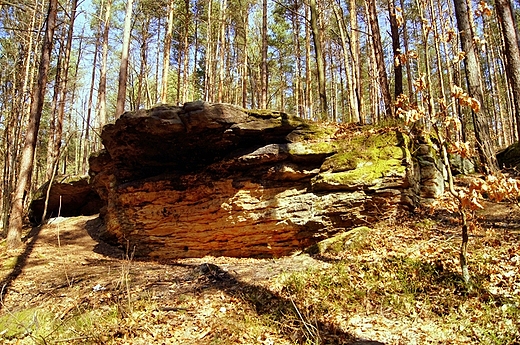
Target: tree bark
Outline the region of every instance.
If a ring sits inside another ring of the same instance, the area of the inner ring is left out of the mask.
[[[65,112],[65,106],[67,94],[68,78],[73,36],[74,26],[76,15],[78,0],[72,0],[70,15],[70,21],[64,50],[63,63],[61,70],[61,76],[59,79],[57,113],[55,128],[51,150],[50,160],[48,163],[48,169],[46,179],[50,179],[57,167],[61,149],[63,129],[63,123]]]
[[[383,50],[376,8],[376,4],[375,0],[365,0],[365,2],[368,7],[369,23],[372,33],[372,39],[378,74],[379,85],[383,98],[385,114],[387,118],[393,118],[393,109],[392,98],[390,92],[388,78],[384,60]]]
[[[267,61],[268,46],[267,35],[268,31],[267,24],[267,0],[263,0],[262,5],[262,34],[261,57],[260,87],[261,88],[260,97],[260,108],[267,108],[268,80]]]
[[[213,53],[212,20],[212,16],[213,0],[208,0],[207,29],[207,38],[205,56],[205,77],[204,81],[205,101],[213,101]]]
[[[106,94],[107,72],[108,47],[108,43],[110,24],[110,20],[111,6],[112,0],[107,0],[105,7],[103,24],[102,45],[102,52],[101,61],[99,82],[97,104],[97,114],[101,129],[108,121],[106,106]]]
[[[54,32],[56,24],[58,0],[49,0],[48,10],[39,68],[38,82],[33,91],[33,95],[28,125],[23,149],[21,154],[20,171],[14,194],[10,215],[10,220],[7,237],[7,244],[8,248],[13,249],[19,247],[21,243],[25,195],[30,186],[34,161],[34,155],[36,146],[47,83]]]
[[[226,22],[227,14],[226,16],[227,6],[227,0],[223,0],[221,3],[220,14],[220,26],[219,41],[218,68],[219,74],[217,95],[217,99],[219,103],[223,102],[224,93],[225,65],[225,60],[227,48],[226,41]]]
[[[308,5],[306,8],[305,42],[306,42],[305,51],[305,67],[306,71],[305,84],[305,111],[306,115],[304,118],[312,119],[314,116],[313,102],[312,85],[311,57],[311,44],[310,24],[310,13]]]
[[[504,49],[506,57],[505,64],[506,73],[511,87],[514,107],[513,107],[517,125],[517,136],[520,137],[520,50],[518,44],[518,38],[516,32],[512,8],[509,0],[495,0],[495,5],[504,39]]]
[[[357,12],[356,0],[350,0],[349,3],[350,18],[351,38],[350,42],[351,46],[351,56],[353,65],[351,69],[354,95],[357,106],[357,111],[354,115],[354,120],[364,124],[362,99],[361,76],[360,49],[360,45]]]
[[[454,0],[455,15],[456,15],[462,51],[466,54],[464,61],[466,76],[469,92],[469,96],[475,98],[480,104],[480,111],[476,111],[472,110],[472,116],[477,144],[477,148],[483,169],[487,174],[497,170],[497,164],[493,146],[487,121],[487,114],[480,80],[480,70],[473,39],[474,35],[470,19],[470,11],[467,0]]]
[[[403,80],[402,65],[399,60],[399,56],[401,53],[400,41],[399,32],[399,26],[397,20],[397,16],[395,7],[394,0],[388,0],[388,9],[389,13],[390,27],[392,43],[392,48],[394,56],[394,94],[395,98],[396,98],[403,93]]]
[[[403,11],[403,41],[405,52],[405,53],[409,53],[409,48],[407,22],[406,14]],[[409,59],[406,59],[406,64],[405,62],[406,67],[408,94],[409,92],[410,97],[414,94],[413,91],[412,83],[411,68],[410,64]],[[400,5],[403,10],[404,7],[404,1],[406,0],[400,0]]]
[[[316,0],[310,0],[309,3],[310,12],[311,28],[315,52],[315,56],[317,68],[318,78],[318,86],[320,101],[320,116],[322,119],[326,119],[328,115],[328,106],[326,90],[325,67],[323,53],[318,25],[318,14]]]
[[[191,89],[188,84],[189,83],[188,79],[189,75],[188,69],[189,69],[190,56],[189,35],[191,19],[190,2],[189,0],[185,0],[185,22],[183,42],[183,74],[182,91],[182,95],[181,102],[184,103],[188,101],[188,90]]]
[[[125,108],[126,94],[128,74],[129,50],[131,36],[132,20],[133,0],[127,0],[125,19],[124,25],[123,38],[123,44],[121,57],[121,61],[119,70],[118,85],[118,90],[116,108],[116,113],[115,115],[117,119],[123,112]]]
[[[250,8],[246,7],[242,16],[243,20],[242,24],[243,26],[243,54],[242,52],[243,58],[243,65],[241,71],[241,78],[242,100],[242,107],[245,108],[247,107],[248,90],[247,91],[248,71],[248,46],[249,40],[248,42],[249,24],[249,9]]]

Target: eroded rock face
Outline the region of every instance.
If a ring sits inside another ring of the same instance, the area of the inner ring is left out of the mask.
[[[93,189],[89,182],[88,176],[59,176],[54,179],[50,190],[46,218],[51,217],[63,216],[66,217],[84,215],[93,215],[99,212],[104,203]],[[31,202],[29,216],[32,223],[40,223],[42,219],[49,182],[47,182],[38,189]]]
[[[242,257],[260,256],[269,257],[286,255],[340,231],[390,216],[402,207],[413,207],[419,198],[420,170],[407,148],[406,138],[395,132],[366,133],[347,138],[332,138],[337,128],[304,124],[300,119],[277,112],[253,112],[231,105],[196,102],[179,107],[161,107],[124,114],[114,124],[105,127],[102,137],[106,150],[90,158],[92,184],[106,204],[102,212],[107,232],[105,237],[134,249],[136,254],[160,258],[198,257],[206,255],[220,255]]]

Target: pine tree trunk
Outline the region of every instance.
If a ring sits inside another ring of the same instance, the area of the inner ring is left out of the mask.
[[[406,53],[410,52],[409,51],[408,33],[407,24],[406,14],[403,10],[403,41],[405,52]],[[406,59],[405,67],[406,65],[407,82],[408,92],[410,96],[414,95],[412,84],[411,66],[410,65],[409,59]],[[400,0],[400,5],[402,10],[404,7],[404,0]]]
[[[190,48],[188,39],[189,37],[189,30],[191,21],[190,2],[189,0],[185,0],[185,22],[183,42],[183,74],[182,91],[182,95],[181,102],[184,103],[188,101],[188,90],[191,89],[189,83],[188,79],[189,75],[188,68],[189,70],[190,52]]]
[[[393,118],[393,107],[392,98],[390,92],[388,78],[385,65],[382,44],[379,25],[377,17],[376,5],[375,0],[365,0],[366,6],[368,7],[369,23],[372,33],[372,39],[378,74],[379,85],[382,95],[384,103],[385,116],[388,118]]]
[[[137,110],[141,107],[143,103],[143,99],[147,100],[146,99],[147,62],[148,60],[148,42],[151,30],[150,29],[150,18],[144,18],[142,25],[141,41],[140,54],[140,64],[138,78],[136,106]]]
[[[78,0],[72,0],[70,14],[70,21],[64,50],[63,63],[60,74],[58,91],[59,93],[57,108],[57,114],[54,135],[51,150],[50,161],[48,161],[46,180],[49,180],[56,169],[58,165],[58,159],[60,155],[62,141],[64,114],[65,116],[65,107],[68,83],[68,77],[71,53],[75,18],[76,17],[77,5]]]
[[[394,1],[394,0],[388,0],[388,7],[390,23],[390,27],[392,43],[392,48],[394,56],[394,94],[395,98],[396,98],[403,93],[403,80],[402,65],[399,60],[399,56],[401,53],[399,29]]]
[[[476,140],[477,140],[477,148],[483,169],[487,173],[497,171],[497,164],[493,146],[487,121],[487,114],[484,99],[483,91],[481,85],[480,70],[473,39],[474,35],[470,19],[470,11],[467,0],[454,0],[455,13],[459,32],[462,51],[466,53],[464,61],[467,82],[469,90],[468,94],[479,101],[481,106],[480,111],[472,111],[472,115]]]
[[[168,103],[168,79],[170,72],[170,54],[172,47],[173,19],[174,9],[174,0],[171,0],[168,5],[168,20],[166,32],[164,39],[163,69],[162,73],[161,90],[161,103]]]
[[[213,101],[213,56],[212,25],[212,14],[213,0],[208,0],[208,5],[207,28],[207,37],[205,57],[205,81],[204,85],[205,95],[204,99],[209,102]]]
[[[268,80],[267,61],[268,46],[267,35],[268,28],[267,27],[267,14],[268,16],[267,7],[267,0],[263,0],[262,5],[262,34],[261,57],[260,88],[260,108],[267,108]]]
[[[242,107],[245,108],[247,107],[247,103],[248,93],[247,89],[248,71],[248,43],[249,21],[249,11],[247,7],[242,17],[243,19],[243,40],[244,44],[243,49],[243,63],[241,73],[242,103]]]
[[[223,102],[225,71],[225,60],[227,47],[226,42],[226,18],[227,4],[227,0],[223,0],[221,4],[220,15],[220,31],[219,35],[220,40],[219,59],[218,69],[219,73],[218,87],[217,96],[218,102],[222,103]]]
[[[306,114],[305,118],[312,119],[314,116],[313,102],[312,83],[311,58],[311,48],[310,19],[310,13],[309,8],[310,7],[306,6],[306,14],[305,37],[306,42],[305,59],[306,62],[305,67],[306,71],[305,86],[305,110]]]
[[[121,61],[119,70],[118,85],[118,90],[116,108],[115,115],[117,119],[124,111],[125,109],[126,94],[128,74],[128,68],[129,50],[131,35],[132,20],[133,0],[127,0],[126,10],[123,34],[123,44],[121,57]]]
[[[342,58],[344,67],[346,71],[346,76],[348,88],[348,97],[349,111],[350,117],[349,121],[358,122],[359,118],[358,107],[356,93],[354,83],[355,85],[354,76],[355,72],[353,70],[355,67],[351,64],[349,59],[352,55],[349,51],[349,40],[347,39],[347,35],[346,30],[343,19],[343,13],[340,6],[333,5],[333,9],[336,20],[338,24],[338,29],[340,34],[342,53]]]
[[[299,8],[298,0],[294,0],[293,5],[295,11],[291,12],[292,14],[292,27],[293,31],[292,33],[295,50],[296,72],[295,70],[294,85],[293,87],[294,91],[294,99],[296,114],[296,116],[302,116],[304,112],[303,98],[302,93],[302,77],[301,72],[303,68],[302,65],[301,49],[300,38],[300,34],[301,26],[299,13],[297,12]]]
[[[107,0],[105,7],[104,14],[103,26],[102,43],[102,53],[101,60],[97,102],[97,114],[101,128],[108,123],[108,120],[106,108],[107,70],[108,48],[109,31],[110,27],[110,22],[111,4],[112,0]]]
[[[511,6],[510,0],[495,0],[495,5],[501,26],[505,44],[504,47],[506,58],[505,63],[507,76],[511,87],[513,99],[514,109],[517,125],[517,136],[520,137],[520,50],[518,44],[518,38],[516,33],[513,12]]]
[[[316,62],[318,78],[318,86],[320,101],[320,118],[326,119],[328,115],[328,104],[326,90],[325,70],[325,66],[322,46],[320,38],[320,34],[318,26],[318,14],[316,0],[310,0],[309,2],[311,25],[311,29],[314,45]]]
[[[7,246],[11,249],[18,248],[21,244],[21,238],[23,221],[25,194],[30,188],[31,179],[34,162],[34,156],[42,113],[50,62],[54,32],[56,24],[58,0],[50,0],[49,2],[45,33],[43,42],[39,69],[38,82],[33,91],[33,97],[31,103],[31,108],[28,127],[27,128],[24,146],[21,154],[20,171],[14,194],[10,215],[10,221],[7,236]]]

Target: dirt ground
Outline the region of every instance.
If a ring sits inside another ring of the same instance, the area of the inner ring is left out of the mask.
[[[42,228],[34,228],[27,236],[27,244],[12,272],[2,278],[2,295],[1,314],[13,313],[25,308],[51,308],[57,318],[65,319],[69,313],[77,312],[78,306],[98,307],[118,300],[129,299],[129,304],[139,300],[153,301],[154,308],[168,313],[168,324],[176,326],[174,330],[168,330],[168,344],[207,344],[204,339],[212,329],[213,316],[228,313],[234,309],[242,309],[245,302],[243,296],[244,291],[256,290],[256,294],[268,299],[276,297],[267,288],[271,278],[281,273],[301,270],[307,267],[327,266],[326,262],[314,259],[307,255],[298,255],[276,259],[257,259],[218,257],[209,257],[177,260],[165,263],[137,259],[132,256],[131,249],[127,251],[109,245],[97,239],[96,231],[102,222],[96,215],[70,218],[55,218]],[[120,333],[112,336],[135,336],[129,329],[122,329]],[[9,263],[4,263],[4,272],[9,272]],[[128,343],[138,343],[138,337]],[[118,302],[125,304],[126,300]]]
[[[300,253],[292,256],[276,259],[253,259],[218,257],[210,257],[178,260],[164,263],[137,259],[132,257],[131,248],[124,250],[111,246],[97,239],[96,230],[102,225],[97,215],[71,218],[56,218],[43,227],[33,228],[26,238],[26,245],[15,262],[16,257],[2,252],[3,266],[0,272],[2,298],[0,308],[0,315],[14,315],[18,310],[34,308],[51,311],[55,320],[65,320],[79,310],[108,308],[115,303],[126,306],[123,312],[132,313],[131,322],[122,323],[92,336],[81,334],[63,339],[61,343],[103,343],[115,338],[121,339],[120,344],[219,344],[219,339],[236,338],[236,344],[293,344],[297,341],[286,335],[276,334],[264,329],[240,332],[236,327],[256,327],[245,322],[252,313],[258,315],[268,311],[262,310],[266,299],[272,301],[267,305],[274,307],[291,301],[284,301],[272,290],[273,278],[283,272],[300,271],[310,267],[326,268],[330,263],[323,259]],[[482,216],[484,226],[496,228],[520,229],[520,211],[509,206],[488,204]],[[355,335],[331,325],[325,330],[333,334],[337,344],[385,344],[362,336],[362,330]],[[153,305],[154,312],[143,313],[141,323],[137,302]],[[6,340],[6,344],[26,344],[39,343],[33,338]],[[237,326],[230,320],[242,317],[242,322]],[[256,296],[262,303],[256,304],[252,296]]]

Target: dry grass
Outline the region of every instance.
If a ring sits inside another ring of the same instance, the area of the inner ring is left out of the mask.
[[[460,243],[459,228],[454,218],[440,214],[433,216],[416,216],[404,215],[397,220],[386,220],[352,238],[344,250],[310,257],[306,254],[271,260],[216,258],[210,257],[166,263],[137,261],[128,253],[113,255],[94,253],[97,244],[88,236],[77,236],[85,221],[72,220],[61,228],[61,246],[57,246],[52,235],[53,228],[44,229],[25,259],[8,255],[3,247],[0,251],[3,263],[1,274],[6,278],[24,264],[12,281],[5,285],[0,314],[0,337],[4,344],[358,344],[362,339],[388,344],[520,344],[520,257],[519,214],[507,213],[511,206],[494,204],[483,216],[483,226],[474,228],[470,241],[470,267],[475,288],[468,294],[459,274],[458,251]],[[499,216],[505,211],[509,217]]]

